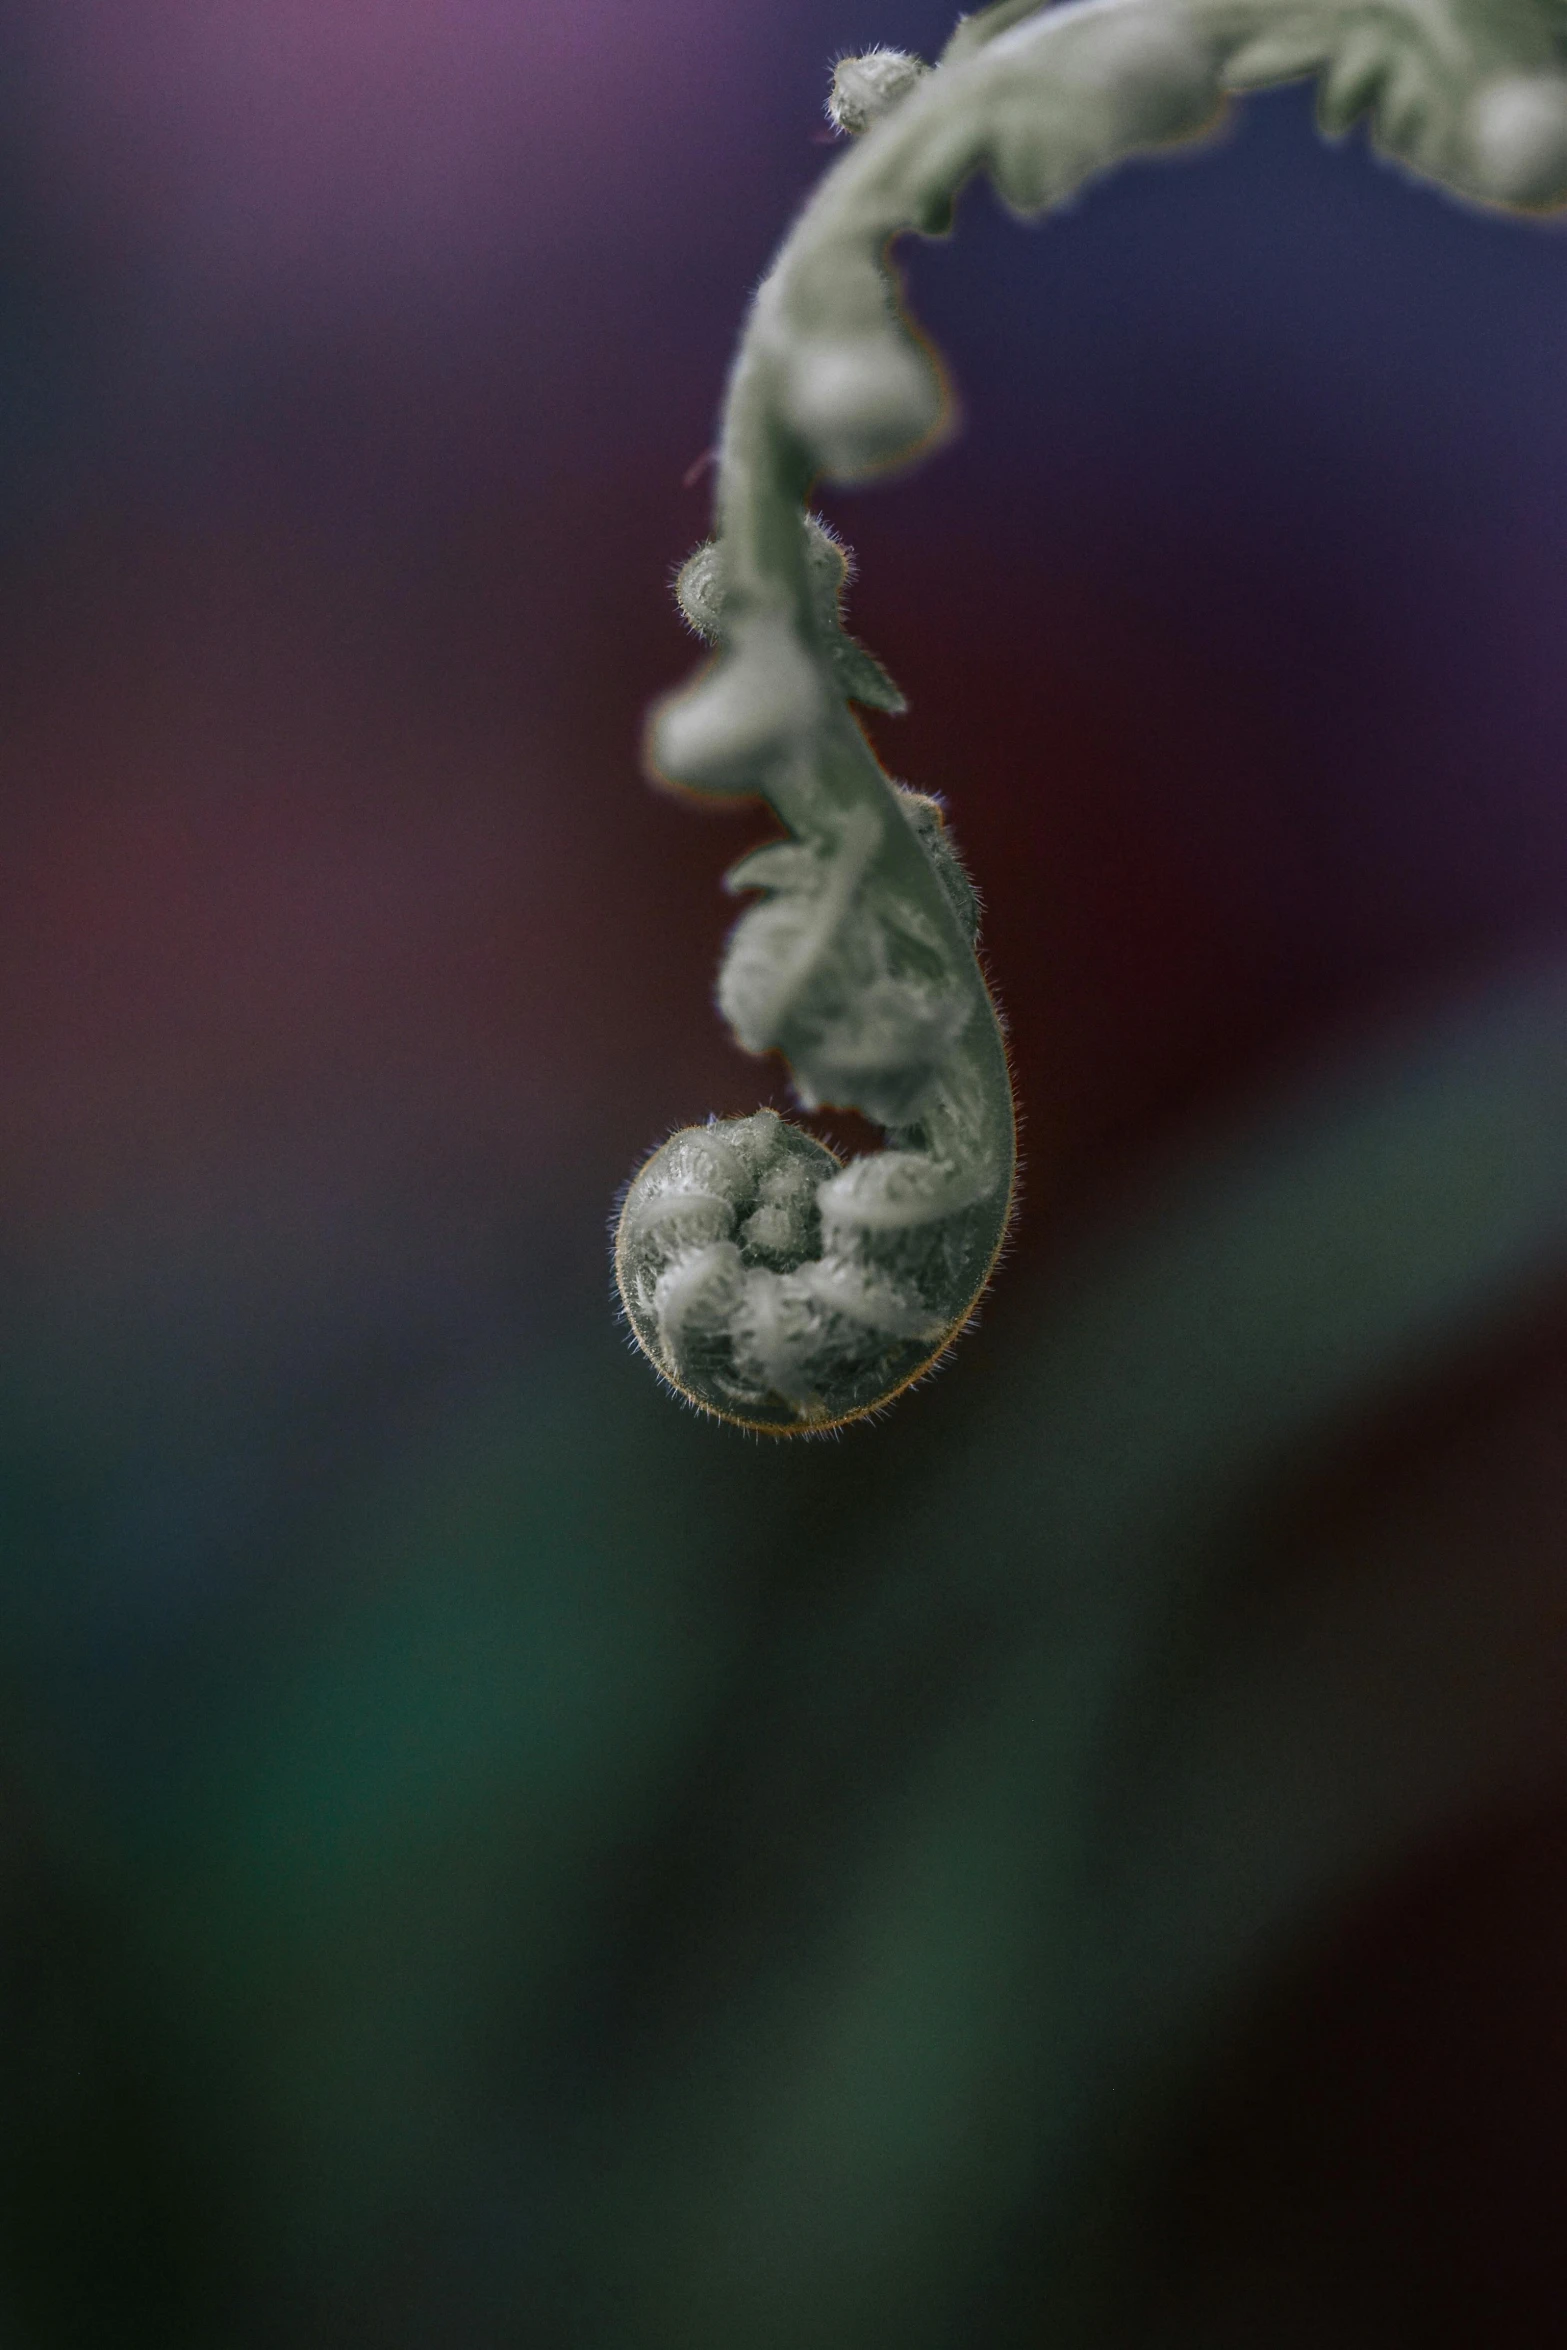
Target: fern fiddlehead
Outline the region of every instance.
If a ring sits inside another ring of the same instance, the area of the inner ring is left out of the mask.
[[[616,1235],[616,1276],[629,1327],[662,1376],[718,1416],[778,1434],[829,1428],[877,1409],[936,1362],[971,1314],[1005,1237],[1016,1174],[1015,1126],[1003,1034],[975,955],[975,899],[936,803],[886,776],[851,708],[899,709],[902,696],[842,624],[848,553],[808,507],[815,482],[855,485],[936,445],[949,413],[938,366],[903,314],[889,250],[903,233],[942,234],[958,190],[982,170],[1014,212],[1033,218],[1132,154],[1201,135],[1230,93],[1317,75],[1323,127],[1337,133],[1369,114],[1377,144],[1408,167],[1478,201],[1539,208],[1567,198],[1567,7],[1562,0],[1005,0],[959,25],[935,68],[891,50],[839,62],[829,112],[855,143],[823,179],[754,299],[730,378],[720,443],[715,537],[684,566],[676,590],[688,622],[715,650],[694,684],[659,707],[648,732],[654,774],[699,793],[767,801],[787,836],[741,861],[728,886],[759,897],[731,935],[718,1002],[743,1047],[786,1057],[802,1107],[852,1107],[887,1131],[888,1148],[842,1166],[821,1142],[771,1111],[681,1131],[651,1156],[627,1190]]]

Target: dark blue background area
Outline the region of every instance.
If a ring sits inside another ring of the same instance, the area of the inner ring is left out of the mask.
[[[895,503],[866,500],[862,533],[894,533],[895,561],[867,560],[863,610],[920,562],[918,544],[945,547],[943,630],[962,646],[939,682],[967,725],[983,706],[986,751],[1016,783],[959,809],[970,834],[999,797],[1013,813],[993,877],[1030,855],[1031,918],[990,892],[1024,1060],[1064,989],[1098,1070],[1064,1072],[1069,1087],[1128,1088],[1107,1116],[1137,1116],[1138,1060],[1158,1030],[1166,1087],[1228,1082],[1230,1053],[1267,1058],[1308,1024],[1554,929],[1562,900],[1560,727],[1562,252],[1559,234],[1460,212],[1354,148],[1333,156],[1314,138],[1304,97],[1292,92],[1246,110],[1217,152],[1131,171],[1037,235],[1018,236],[981,192],[968,198],[960,239],[915,263],[916,308],[956,360],[969,433]],[[956,726],[939,717],[939,757],[957,771]],[[919,609],[935,604],[935,566],[919,568]]]

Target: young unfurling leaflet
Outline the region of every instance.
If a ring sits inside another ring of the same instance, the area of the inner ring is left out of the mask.
[[[825,1429],[875,1410],[932,1365],[962,1329],[990,1275],[1010,1217],[1017,1153],[1003,1035],[975,955],[975,899],[936,803],[885,774],[851,708],[901,709],[899,689],[843,624],[848,553],[809,507],[815,483],[858,484],[937,445],[950,414],[937,364],[904,315],[889,250],[900,235],[944,232],[959,188],[983,171],[1013,211],[1033,218],[1128,156],[1199,136],[1219,119],[1226,94],[1314,76],[1324,129],[1339,134],[1365,115],[1380,148],[1413,171],[1481,203],[1539,209],[1567,199],[1567,0],[1002,0],[959,25],[935,67],[891,49],[839,61],[828,112],[853,141],[806,207],[753,301],[731,375],[720,442],[715,535],[683,568],[676,592],[689,622],[715,649],[694,684],[655,711],[648,746],[655,774],[701,793],[768,801],[787,837],[741,862],[729,886],[757,897],[733,932],[719,983],[719,1005],[744,1048],[786,1057],[802,1107],[851,1107],[887,1130],[887,1149],[842,1164],[814,1137],[770,1111],[682,1131],[651,1156],[628,1189],[616,1234],[616,1274],[629,1326],[659,1372],[690,1399],[722,1417],[779,1434]]]

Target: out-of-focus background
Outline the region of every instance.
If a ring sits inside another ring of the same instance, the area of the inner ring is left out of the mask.
[[[1435,1228],[1425,1190],[1508,1125],[1449,1251],[1462,1269],[1547,1113],[1493,1074],[1523,1033],[1550,1089],[1549,967],[1567,924],[1567,240],[1463,209],[1316,135],[1300,92],[1249,106],[1202,155],[1133,169],[1032,233],[971,192],[953,240],[908,255],[912,304],[951,360],[966,429],[921,475],[828,504],[862,560],[852,618],[914,705],[876,735],[897,773],[943,793],[986,897],[988,963],[1010,1016],[1029,1161],[1017,1246],[975,1338],[886,1424],[805,1449],[763,1447],[682,1414],[626,1352],[609,1307],[605,1224],[618,1184],[672,1124],[788,1098],[784,1073],[738,1056],[711,1010],[726,865],[758,835],[755,811],[702,816],[639,780],[642,712],[691,662],[666,583],[707,522],[703,455],[746,295],[829,155],[816,136],[832,56],[882,40],[935,54],[949,19],[931,0],[572,0],[12,0],[0,89],[0,2341],[23,2350],[975,2345],[1553,2344],[1567,2317],[1567,1819],[1560,1776],[1567,1359],[1552,1247],[1504,1248],[1475,1329],[1413,1303],[1372,1368],[1292,1410],[1321,1368],[1310,1203],[1275,1282],[1292,1168],[1348,1143],[1361,1249],[1323,1276],[1356,1299]],[[1202,1447],[1224,1494],[1131,1640],[1097,1618],[1098,1558],[1149,1554]],[[1379,1103],[1414,1104],[1402,1144],[1355,1141]],[[1262,1388],[1279,1403],[1244,1459],[1223,1449]]]

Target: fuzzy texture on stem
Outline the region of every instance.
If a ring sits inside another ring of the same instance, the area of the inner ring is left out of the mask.
[[[754,299],[730,378],[720,444],[715,537],[682,568],[676,591],[689,623],[715,650],[693,684],[654,711],[647,748],[654,776],[700,793],[767,801],[787,836],[741,862],[728,886],[759,897],[733,933],[717,989],[720,1007],[746,1050],[784,1054],[803,1108],[853,1108],[888,1131],[888,1148],[842,1166],[820,1142],[771,1112],[682,1131],[651,1156],[627,1189],[616,1237],[616,1276],[630,1329],[659,1372],[695,1404],[740,1424],[780,1434],[827,1429],[876,1410],[938,1361],[973,1312],[1004,1240],[1015,1192],[1015,1126],[1003,1034],[975,954],[975,898],[937,805],[884,773],[850,706],[900,710],[899,689],[843,625],[849,554],[808,507],[814,483],[857,484],[934,448],[951,419],[939,365],[904,313],[890,249],[903,233],[942,234],[963,183],[984,171],[1012,211],[1031,219],[1127,157],[1200,136],[1217,122],[1227,93],[1317,76],[1323,129],[1339,135],[1367,115],[1377,146],[1410,169],[1475,201],[1535,210],[1567,201],[1567,4],[1559,0],[1011,0],[961,22],[935,68],[889,49],[838,62],[829,113],[855,140],[807,205]]]

